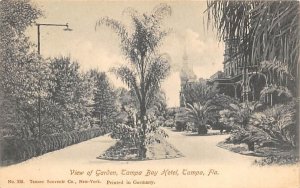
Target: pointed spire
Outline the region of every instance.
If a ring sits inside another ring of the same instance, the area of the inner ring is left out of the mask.
[[[183,64],[188,64],[188,59],[186,45],[186,37],[184,40],[184,49],[183,60]]]

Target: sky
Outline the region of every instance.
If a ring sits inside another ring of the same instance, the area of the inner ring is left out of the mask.
[[[68,23],[72,31],[66,31],[59,27],[49,27],[41,26],[41,54],[45,57],[70,56],[72,60],[77,61],[80,65],[82,70],[86,71],[92,68],[96,68],[101,71],[109,71],[110,68],[117,67],[125,62],[125,58],[122,54],[119,46],[120,42],[118,37],[111,29],[104,27],[99,27],[95,31],[95,25],[98,20],[103,17],[110,17],[125,23],[130,28],[130,19],[128,15],[124,14],[124,9],[130,7],[135,9],[140,12],[149,12],[161,2],[157,1],[107,1],[53,0],[45,0],[41,1],[34,1],[33,4],[40,8],[43,12],[44,16],[37,20],[38,23],[48,23],[63,24]],[[206,8],[206,1],[179,1],[169,2],[168,0],[167,4],[171,6],[172,10],[172,15],[164,19],[163,28],[168,29],[172,31],[165,39],[160,49],[160,53],[166,53],[170,55],[171,72],[162,84],[162,88],[166,93],[168,107],[179,106],[180,75],[179,72],[182,66],[182,59],[185,49],[188,57],[189,66],[192,67],[198,78],[208,78],[213,74],[223,68],[223,63],[224,44],[219,42],[215,31],[211,28],[207,29],[205,20],[207,16],[204,12]],[[37,28],[33,25],[27,32],[33,42],[37,44]],[[111,83],[118,87],[123,86],[122,82],[116,78],[113,74],[108,73]]]

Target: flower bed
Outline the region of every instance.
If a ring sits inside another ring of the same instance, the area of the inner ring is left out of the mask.
[[[135,160],[140,160],[138,154],[138,149],[128,142],[123,142],[119,140],[115,145],[110,148],[103,154],[98,157],[98,159],[115,160],[122,160],[126,161]],[[161,138],[159,142],[152,143],[148,145],[147,144],[147,149],[146,158],[143,160],[152,160],[163,159],[176,158],[183,157],[183,155],[163,138]]]

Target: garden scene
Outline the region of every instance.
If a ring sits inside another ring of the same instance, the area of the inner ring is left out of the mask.
[[[193,161],[198,164],[245,163],[258,167],[269,166],[290,166],[299,164],[299,94],[299,1],[207,1],[190,3],[191,9],[181,13],[183,3],[147,3],[143,5],[131,2],[132,6],[122,3],[118,5],[106,2],[92,2],[85,7],[78,2],[62,2],[57,9],[55,2],[23,0],[1,0],[0,5],[1,43],[0,54],[0,164],[3,169],[13,168],[19,165],[33,163],[38,166],[49,161],[61,160],[68,163],[92,163],[143,162],[151,164],[192,163]],[[195,12],[198,17],[187,21],[185,20]],[[77,14],[80,10],[84,12],[83,16]]]

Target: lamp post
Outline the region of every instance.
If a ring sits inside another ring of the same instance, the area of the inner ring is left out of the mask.
[[[37,40],[38,46],[37,45],[38,49],[38,53],[40,56],[41,51],[40,44],[40,27],[43,26],[61,27],[67,27],[63,30],[66,31],[72,31],[72,29],[70,29],[68,23],[64,24],[46,24],[36,23],[37,28],[38,42]],[[39,139],[41,136],[41,78],[39,79],[39,83],[38,100],[38,127]]]
[[[66,27],[64,30],[65,31],[72,31],[72,29],[70,29],[68,23],[64,24],[44,24],[38,23],[36,24],[37,28],[38,42],[38,54],[40,54],[40,27],[43,26],[47,26]]]

